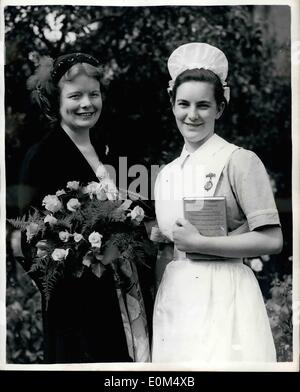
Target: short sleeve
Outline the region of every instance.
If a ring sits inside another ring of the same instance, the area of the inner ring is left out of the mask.
[[[246,217],[249,228],[251,231],[257,228],[268,225],[280,225],[280,221],[273,194],[268,174],[263,164],[257,155],[253,152],[243,149],[239,149],[233,153],[228,164],[228,172],[235,197],[238,203]]]

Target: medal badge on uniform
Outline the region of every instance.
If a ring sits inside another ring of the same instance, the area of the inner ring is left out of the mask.
[[[216,177],[216,174],[211,172],[205,176],[207,177],[205,178],[209,178],[209,180],[205,183],[204,188],[207,191],[209,191],[213,186],[212,178]]]

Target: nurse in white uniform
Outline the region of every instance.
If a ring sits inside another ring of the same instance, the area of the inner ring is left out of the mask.
[[[184,144],[181,155],[160,172],[156,182],[155,191],[157,219],[160,231],[174,244],[174,258],[166,267],[158,290],[154,309],[152,362],[198,362],[210,363],[243,361],[254,362],[276,362],[276,353],[268,318],[259,285],[251,269],[243,264],[243,258],[280,253],[282,246],[282,236],[279,219],[269,179],[264,166],[255,153],[229,143],[214,132],[215,121],[219,120],[229,101],[229,89],[226,85],[228,62],[223,52],[217,48],[204,43],[191,43],[180,46],[172,53],[168,61],[168,68],[172,79],[169,90],[173,111],[178,128],[184,139]],[[203,236],[184,216],[183,197],[214,197],[225,196],[227,236]],[[189,257],[189,252],[198,253],[199,257],[195,260]]]

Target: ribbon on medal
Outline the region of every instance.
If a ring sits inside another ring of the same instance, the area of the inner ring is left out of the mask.
[[[204,188],[207,191],[209,191],[213,186],[212,178],[216,177],[216,174],[211,172],[204,177],[209,178],[209,180],[205,183]]]

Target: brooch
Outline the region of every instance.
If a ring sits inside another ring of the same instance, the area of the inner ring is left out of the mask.
[[[216,174],[214,173],[210,173],[206,175],[207,176],[205,177],[210,179],[205,183],[204,188],[207,191],[209,191],[213,186],[212,178],[216,176]]]

